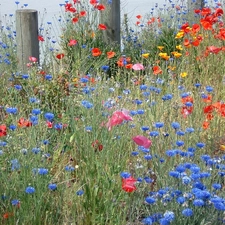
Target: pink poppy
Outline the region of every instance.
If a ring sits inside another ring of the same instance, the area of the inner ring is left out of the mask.
[[[132,67],[133,70],[144,70],[144,66],[142,64],[138,63],[136,65],[135,63]]]
[[[151,140],[150,140],[144,136],[140,135],[138,135],[132,138],[135,143],[139,146],[143,146],[145,148],[149,148],[152,144]]]
[[[68,44],[68,46],[73,46],[77,44],[77,40],[73,40],[75,39],[71,40],[70,41]]]
[[[117,125],[122,124],[123,121],[131,121],[133,120],[131,116],[129,115],[129,111],[125,110],[121,110],[123,111],[115,111],[109,119],[106,125],[106,126],[110,132],[111,128],[112,130],[112,127]]]

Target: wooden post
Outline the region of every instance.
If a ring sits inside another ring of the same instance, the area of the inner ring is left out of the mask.
[[[197,9],[202,9],[204,6],[204,0],[189,0],[187,1],[188,5],[188,10],[189,14],[188,15],[188,19],[190,26],[193,23],[199,22],[199,19],[196,19],[195,16],[194,10]]]
[[[39,62],[39,51],[38,30],[38,15],[37,10],[27,9],[18,9],[20,10],[16,10],[16,26],[17,48],[17,52],[19,71],[20,69],[22,73],[27,71],[27,64],[29,61],[29,57],[31,56],[36,57],[38,62]]]
[[[121,23],[120,14],[120,0],[112,0],[110,4],[109,2],[111,1],[107,0],[102,0],[102,3],[107,7],[106,12],[108,13],[102,12],[101,21],[101,22],[107,26],[107,28],[104,32],[104,41],[107,43],[116,43],[120,45],[121,40],[120,37],[120,27]]]

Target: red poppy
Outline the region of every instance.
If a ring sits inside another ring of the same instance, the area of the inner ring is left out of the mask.
[[[39,41],[43,42],[44,40],[43,36],[39,35],[38,38]]]
[[[128,63],[130,64],[126,64],[125,67],[127,69],[132,69],[133,65],[134,64]]]
[[[92,50],[92,54],[94,57],[99,56],[102,54],[102,53],[99,48],[93,48]]]
[[[5,124],[1,124],[3,125],[0,125],[0,137],[6,136],[7,134],[7,126]]]
[[[86,11],[82,11],[79,13],[80,17],[83,17],[87,15],[87,12]]]
[[[18,122],[18,126],[22,128],[24,127],[28,127],[32,126],[32,123],[28,120],[24,118],[20,118]]]
[[[136,18],[140,20],[142,17],[141,15],[137,15]]]
[[[200,42],[197,38],[196,40],[191,42],[192,45],[196,47],[199,46]]]
[[[189,106],[183,106],[181,109],[181,113],[185,119],[189,114],[191,114],[193,111],[194,107],[192,106],[187,107]]]
[[[99,150],[97,151],[102,151],[103,150],[103,146],[104,145],[100,144],[101,143],[97,140],[93,142],[92,145],[92,146],[95,150],[95,151]]]
[[[203,111],[205,114],[212,113],[214,109],[213,105],[209,105],[205,107],[204,106]]]
[[[199,24],[193,24],[192,27],[192,32],[196,33],[200,31],[200,28]]]
[[[203,129],[208,129],[210,124],[209,122],[205,121],[204,121],[202,125]]]
[[[222,15],[223,13],[223,9],[219,8],[217,8],[214,13],[215,16],[217,17]]]
[[[62,59],[65,55],[62,53],[58,54],[56,56],[57,59]]]
[[[7,213],[3,214],[3,219],[8,219],[8,218],[13,216],[14,214],[11,212],[5,212]]]
[[[107,28],[108,27],[104,24],[99,24],[98,29],[102,30],[106,30]]]
[[[103,4],[99,4],[94,8],[96,8],[100,11],[101,11],[105,10],[105,6]]]
[[[73,19],[72,17],[72,23],[76,23],[80,20],[79,19],[78,17],[74,17]]]
[[[90,4],[93,5],[97,4],[98,2],[98,0],[90,0]]]
[[[153,66],[152,71],[153,69],[153,74],[155,75],[162,74],[162,71],[160,67],[158,66]]]
[[[127,178],[123,178],[122,181],[122,189],[126,192],[130,193],[136,190],[137,189],[135,185],[135,184],[137,181],[135,178],[131,177]]]
[[[217,54],[223,49],[221,47],[219,48],[220,47],[210,46],[206,48],[208,49],[207,50],[211,53]]]

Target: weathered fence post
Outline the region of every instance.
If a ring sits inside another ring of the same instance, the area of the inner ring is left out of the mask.
[[[20,69],[23,73],[27,71],[27,64],[29,61],[29,57],[31,56],[36,57],[38,62],[39,62],[39,51],[38,30],[38,15],[37,10],[29,9],[18,9],[20,10],[16,10],[16,26],[17,48],[17,52],[19,71]]]
[[[109,2],[111,1],[107,0],[102,0],[102,3],[106,5],[107,7],[107,15],[104,14],[101,18],[101,22],[107,26],[107,28],[104,32],[104,39],[106,43],[113,43],[115,42],[120,45],[120,27],[121,23],[120,16],[120,0],[112,0],[110,4]]]
[[[190,24],[193,23],[199,22],[198,19],[195,18],[195,15],[194,10],[197,9],[202,9],[204,6],[204,0],[187,0],[188,10],[189,11],[188,18]]]

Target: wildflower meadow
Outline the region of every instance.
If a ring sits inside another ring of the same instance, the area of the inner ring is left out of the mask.
[[[41,53],[40,64],[35,57],[30,55],[26,73],[20,71],[17,58],[15,22],[14,14],[4,15],[0,29],[0,177],[0,224],[5,225],[135,225],[150,225],[218,225],[225,224],[225,195],[224,191],[225,161],[225,65],[225,28],[222,2],[216,0],[203,8],[190,12],[184,2],[169,0],[161,8],[157,5],[149,11],[149,15],[136,15],[136,21],[133,25],[126,15],[122,16],[121,33],[121,46],[116,43],[106,44],[103,39],[103,35],[108,29],[107,24],[102,23],[101,16],[108,13],[108,9],[113,0],[103,4],[95,0],[73,0],[60,4],[61,13],[55,22],[41,23],[38,36]],[[57,21],[59,33],[55,32],[54,25]]]

